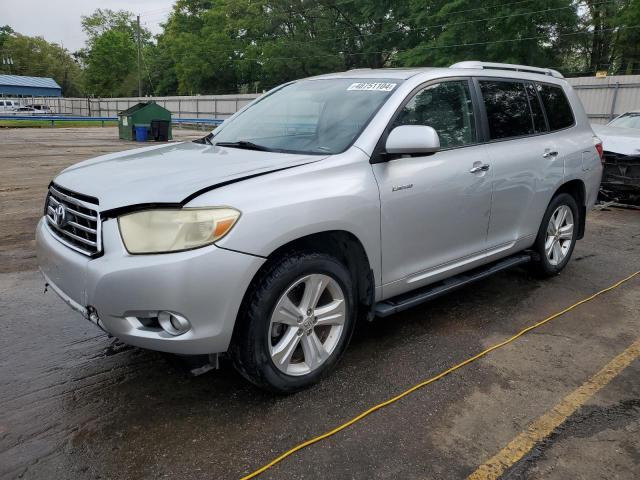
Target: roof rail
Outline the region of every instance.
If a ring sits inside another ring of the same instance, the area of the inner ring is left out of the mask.
[[[530,67],[532,66],[502,63],[496,63],[476,61],[464,61],[453,64],[448,68],[475,69],[491,69],[508,70],[525,72],[542,74],[558,78],[565,78],[562,74],[556,70],[548,68]]]

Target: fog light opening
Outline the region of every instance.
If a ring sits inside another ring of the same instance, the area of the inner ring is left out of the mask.
[[[163,311],[158,313],[158,321],[163,330],[171,335],[176,336],[186,333],[190,328],[190,323],[186,318],[173,312]]]
[[[176,330],[179,331],[183,328],[182,327],[176,317],[172,315],[170,315],[169,319],[172,327]]]

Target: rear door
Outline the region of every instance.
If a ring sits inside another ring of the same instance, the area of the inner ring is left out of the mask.
[[[554,139],[555,144],[559,146],[563,155],[565,178],[577,172],[593,170],[600,168],[600,160],[593,146],[593,133],[590,127],[584,128],[576,127],[575,115],[564,89],[559,85],[554,85],[542,82],[536,82],[536,88],[540,99],[543,105],[549,125],[550,137]]]
[[[505,250],[529,246],[533,242],[539,226],[538,211],[544,210],[554,188],[563,179],[563,159],[566,151],[554,136],[548,134],[549,128],[535,84],[529,81],[512,79],[482,78],[476,82],[482,101],[489,140],[487,146],[489,158],[494,177],[491,216],[488,234],[488,247],[497,254]]]
[[[432,83],[420,88],[408,97],[405,103],[389,126],[387,132],[400,125],[424,125],[433,127],[439,134],[441,150],[433,154],[399,158],[374,164],[373,169],[380,191],[383,282],[385,296],[395,295],[431,282],[441,272],[449,269],[454,262],[471,257],[485,248],[491,201],[491,170],[474,167],[487,166],[486,148],[479,143],[477,109],[472,96],[472,86],[469,79],[452,79]],[[381,144],[387,139],[384,134]]]

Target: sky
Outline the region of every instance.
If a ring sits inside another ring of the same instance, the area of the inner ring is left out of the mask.
[[[155,34],[160,32],[160,23],[165,21],[175,0],[0,0],[0,25],[10,25],[16,32],[30,36],[41,36],[50,42],[61,44],[67,49],[72,52],[82,48],[86,38],[81,27],[81,16],[90,14],[97,8],[106,8],[114,10],[124,9],[141,15],[141,24]]]

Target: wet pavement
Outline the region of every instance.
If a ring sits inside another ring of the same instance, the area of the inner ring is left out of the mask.
[[[613,209],[591,213],[585,239],[577,244],[573,259],[561,276],[543,282],[518,269],[506,272],[415,309],[362,327],[335,372],[314,388],[288,397],[268,395],[245,383],[224,360],[220,370],[193,378],[176,357],[123,346],[71,311],[52,293],[43,294],[43,283],[34,266],[32,236],[18,233],[20,212],[36,212],[42,199],[29,196],[40,187],[44,191],[49,178],[33,173],[26,158],[22,170],[11,149],[1,151],[0,160],[10,165],[14,183],[0,185],[4,226],[0,226],[0,258],[4,265],[0,280],[0,478],[128,479],[132,478],[231,479],[245,475],[301,441],[325,431],[378,403],[640,269],[640,211]],[[640,277],[627,283],[451,375],[374,414],[334,437],[301,451],[264,473],[259,479],[385,479],[464,478],[636,340],[640,335]],[[640,360],[636,360],[504,474],[504,478],[640,478]],[[72,163],[58,146],[50,170]],[[47,142],[66,141],[56,128]],[[8,190],[24,184],[30,187],[18,196]],[[8,205],[21,197],[21,208]]]

